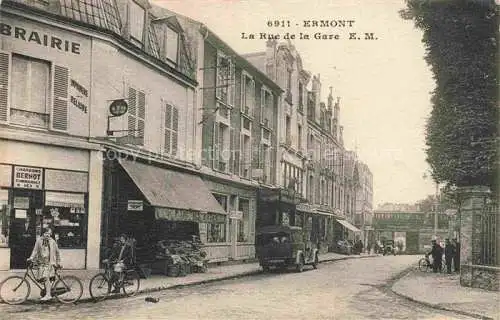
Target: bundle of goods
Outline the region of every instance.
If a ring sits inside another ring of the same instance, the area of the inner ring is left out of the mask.
[[[162,240],[157,242],[156,249],[156,260],[164,260],[166,263],[166,274],[169,276],[183,276],[192,272],[207,272],[206,254],[202,249],[202,244],[196,239],[188,241],[172,240]]]

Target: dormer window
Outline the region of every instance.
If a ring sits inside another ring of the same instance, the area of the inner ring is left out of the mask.
[[[144,30],[145,22],[145,9],[133,1],[130,1],[129,11],[130,33],[131,41],[138,46],[142,47],[143,43]]]
[[[179,36],[178,32],[173,29],[169,27],[167,27],[165,46],[166,46],[165,50],[167,59],[176,64],[177,64],[178,60],[179,37]]]

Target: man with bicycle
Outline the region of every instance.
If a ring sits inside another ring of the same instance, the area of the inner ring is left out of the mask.
[[[60,267],[60,252],[56,241],[52,237],[52,229],[49,227],[43,229],[43,234],[36,242],[32,252],[27,262],[38,265],[40,279],[44,279],[45,295],[41,299],[41,301],[47,301],[52,299],[51,290],[51,278],[55,276],[55,268]]]
[[[126,234],[121,234],[118,243],[115,243],[111,251],[109,258],[102,261],[105,263],[110,262],[113,266],[112,282],[115,287],[112,293],[119,293],[120,289],[118,282],[122,280],[123,272],[133,264],[133,249],[131,244]]]

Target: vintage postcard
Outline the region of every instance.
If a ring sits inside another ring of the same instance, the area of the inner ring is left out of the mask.
[[[283,1],[257,0],[0,0],[0,319],[494,319],[498,319],[500,273],[498,189],[498,4],[491,0]]]

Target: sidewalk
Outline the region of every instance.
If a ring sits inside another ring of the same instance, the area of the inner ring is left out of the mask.
[[[260,273],[261,269],[258,263],[242,263],[240,264],[224,265],[220,266],[210,267],[206,273],[195,273],[189,274],[183,277],[169,277],[162,275],[152,275],[146,279],[141,279],[139,292],[143,293],[152,292],[168,289],[172,289],[180,287],[230,279]],[[80,301],[90,300],[89,285],[90,279],[99,271],[95,270],[63,270],[61,274],[71,274],[77,276],[82,280],[83,288],[83,294]],[[376,256],[366,254],[349,256],[333,253],[326,253],[319,256],[320,262],[324,262],[367,257]],[[18,270],[14,272],[10,271],[4,271],[0,272],[0,281],[11,275],[17,274],[22,275],[24,270]],[[29,300],[38,300],[40,297],[38,289],[32,283],[32,288]]]
[[[445,310],[453,311],[470,316],[491,319],[500,319],[499,311],[500,307],[500,293],[488,291],[480,289],[464,287],[460,286],[459,275],[455,274],[429,273],[421,272],[417,270],[411,272],[396,282],[392,287],[392,291],[399,295],[434,308]]]

